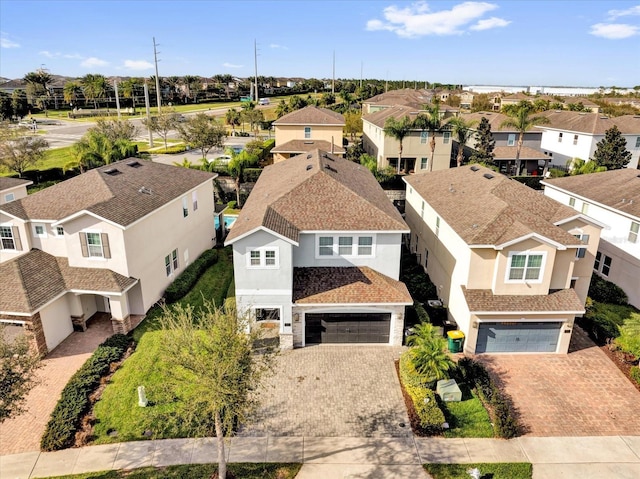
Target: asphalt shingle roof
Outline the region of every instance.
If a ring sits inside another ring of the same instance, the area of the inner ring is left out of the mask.
[[[584,313],[584,306],[578,297],[574,289],[565,289],[545,295],[494,295],[491,290],[477,289],[467,289],[462,285],[465,298],[471,313],[488,312],[551,312],[568,311]]]
[[[345,126],[345,119],[341,114],[328,109],[314,106],[307,106],[307,107],[294,111],[283,116],[274,122],[273,125],[277,126],[282,125],[328,125]]]
[[[30,180],[22,179],[18,178],[0,177],[0,191],[12,188],[23,185],[26,186],[34,183]]]
[[[304,152],[308,152],[317,149],[327,151],[331,151],[332,146],[330,142],[323,140],[301,140],[297,139],[295,140],[291,140],[280,145],[279,145],[271,150],[272,153],[294,153],[298,154]],[[341,154],[345,154],[345,149],[340,145],[334,144],[333,149],[334,153]]]

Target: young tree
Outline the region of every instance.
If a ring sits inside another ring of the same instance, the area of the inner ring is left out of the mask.
[[[429,129],[431,157],[429,163],[429,171],[433,171],[433,165],[435,153],[436,142],[435,137],[435,132],[443,130],[443,124],[441,118],[438,102],[432,105],[427,105],[424,113],[422,112],[418,115],[414,121],[414,127],[424,131]]]
[[[14,114],[19,118],[25,117],[29,110],[29,106],[25,94],[24,90],[14,90],[11,97],[11,101],[12,107]]]
[[[229,162],[227,166],[229,173],[234,180],[236,193],[237,207],[242,208],[242,203],[240,195],[240,186],[242,182],[244,171],[247,168],[257,165],[259,160],[258,156],[254,154],[250,154],[246,149],[237,154],[231,149],[226,150],[232,158]]]
[[[225,438],[232,435],[236,424],[245,422],[257,405],[257,391],[266,372],[270,371],[273,355],[266,350],[257,355],[253,348],[258,339],[258,328],[246,333],[250,323],[247,318],[237,315],[233,309],[225,310],[209,302],[196,314],[191,306],[184,307],[180,305],[165,310],[159,322],[165,335],[162,353],[167,381],[183,395],[179,406],[190,420],[185,421],[193,435],[216,435],[218,450],[218,478],[226,479],[227,469],[225,450]]]
[[[291,111],[290,107],[289,106],[284,100],[280,100],[280,101],[275,111],[277,119],[278,118],[280,118]]]
[[[361,110],[351,110],[346,112],[344,116],[345,120],[345,131],[351,138],[352,142],[355,141],[356,135],[362,132],[362,127]]]
[[[471,121],[467,122],[464,118],[459,117],[454,117],[446,123],[451,126],[453,134],[458,143],[458,150],[456,159],[458,168],[460,167],[464,160],[464,148],[467,142],[473,135],[471,127],[475,125],[476,121]]]
[[[226,124],[227,124],[233,127],[232,128],[233,132],[235,132],[235,128],[236,126],[240,126],[241,122],[241,114],[235,108],[231,108],[226,112],[225,117]]]
[[[395,139],[399,142],[397,173],[399,174],[401,170],[401,166],[403,146],[403,139],[409,134],[413,127],[413,123],[409,116],[405,116],[400,121],[392,117],[387,118],[383,131],[386,136],[389,136]]]
[[[492,104],[489,98],[488,94],[474,94],[471,106],[471,112],[488,111],[492,111]]]
[[[226,132],[225,128],[213,118],[203,113],[199,113],[182,123],[178,123],[176,126],[182,140],[193,148],[201,150],[203,160],[212,148],[222,148]]]
[[[0,126],[0,164],[13,171],[17,172],[21,178],[25,170],[35,165],[44,158],[45,152],[49,145],[45,139],[36,135],[31,135],[26,128],[11,128],[7,122],[3,122]]]
[[[25,335],[23,334],[12,340],[6,336],[6,326],[0,323],[0,423],[23,412],[24,402],[25,397],[31,388],[37,384],[35,373],[41,366],[40,358],[34,352],[30,350],[28,341]]]
[[[448,371],[456,365],[446,350],[446,341],[437,332],[431,323],[422,323],[413,327],[414,331],[407,339],[407,344],[409,347],[408,353],[417,372],[424,376],[428,382],[433,382],[448,377]]]
[[[177,118],[175,112],[170,111],[163,110],[149,119],[146,118],[142,119],[142,123],[153,132],[159,135],[164,140],[165,152],[168,148],[167,139],[169,132],[175,129],[177,124]]]
[[[114,143],[119,140],[125,140],[131,142],[139,135],[139,129],[133,123],[128,120],[114,120],[98,119],[95,126],[90,129],[106,136],[108,140]]]
[[[473,162],[482,163],[492,166],[495,164],[493,151],[495,147],[495,140],[493,137],[491,130],[491,125],[486,117],[482,117],[476,132],[476,142],[474,146],[474,152],[471,156],[470,160]]]
[[[628,165],[632,157],[632,153],[626,149],[626,141],[616,125],[605,131],[605,137],[597,143],[597,147],[594,153],[592,160],[599,166],[605,167],[609,170],[621,169]]]
[[[71,104],[75,107],[79,106],[78,105],[78,100],[83,94],[82,85],[77,81],[69,81],[64,84],[63,91],[63,95],[65,102]]]
[[[519,103],[515,109],[511,110],[505,110],[505,113],[510,117],[501,123],[501,127],[512,127],[519,133],[516,150],[515,160],[516,164],[516,175],[521,175],[521,167],[520,154],[523,142],[524,133],[533,127],[533,126],[550,123],[549,119],[543,116],[531,116],[533,109],[533,105],[529,102],[525,100]]]

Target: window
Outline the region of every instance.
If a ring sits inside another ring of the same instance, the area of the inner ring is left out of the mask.
[[[12,227],[8,226],[0,226],[0,237],[1,241],[2,249],[17,250],[14,238]]]
[[[443,132],[443,142],[444,144],[448,144],[450,141],[451,133],[450,131],[447,131]]]
[[[428,249],[425,248],[425,251],[424,268],[427,269],[428,263],[429,253]]]
[[[166,276],[170,276],[172,272],[171,265],[171,260],[170,255],[166,255],[168,256],[165,256],[165,262]]]
[[[570,197],[569,200],[569,206],[574,207],[575,207],[575,203],[576,199],[574,197]]]
[[[192,199],[193,211],[195,212],[198,208],[198,202],[197,195],[197,191],[193,191],[192,194]]]
[[[439,235],[440,223],[440,218],[438,217],[436,217],[436,224],[435,233],[437,237]]]
[[[64,236],[64,228],[61,226],[57,226],[55,229],[56,235],[60,237]]]
[[[278,261],[277,248],[273,247],[267,248],[249,249],[248,262],[247,268],[270,268],[274,269],[279,267]]]
[[[43,238],[47,236],[46,234],[45,227],[44,225],[34,225],[34,232],[36,237],[38,237]]]
[[[423,158],[425,157],[421,158],[421,164],[420,162],[421,168],[422,169],[427,169],[428,165],[428,158]]]
[[[177,270],[179,265],[178,260],[178,250],[174,249],[169,255],[165,256],[165,268],[167,276],[171,276],[173,272]]]
[[[183,217],[187,217],[189,213],[188,206],[187,198],[185,197],[182,198],[182,203]]]
[[[590,235],[589,235],[581,233],[577,234],[574,234],[574,236],[583,242],[588,244]],[[587,248],[585,247],[581,247],[583,248],[578,248],[576,252],[576,259],[584,258],[586,253]]]
[[[561,131],[558,136],[558,142],[562,142],[563,137],[563,133]]]
[[[426,131],[422,131],[420,135],[420,143],[422,144],[426,144],[428,140],[428,132]]]
[[[311,139],[311,127],[305,127],[304,130],[304,138],[307,139]]]
[[[640,148],[640,136],[636,138],[636,142],[635,146],[636,148]]]
[[[333,237],[319,237],[319,256],[333,256]]]
[[[280,308],[255,308],[255,315],[256,321],[280,321]]]
[[[508,281],[536,281],[541,280],[541,274],[544,255],[539,253],[515,253],[510,255],[510,264],[508,274]]]
[[[83,257],[96,258],[104,258],[106,259],[111,258],[108,234],[95,232],[79,232],[80,237],[81,249]]]
[[[172,251],[172,259],[173,269],[176,270],[178,269],[178,250],[176,249]]]
[[[358,256],[371,256],[373,252],[373,237],[358,237]]]
[[[10,202],[14,200],[15,198],[15,197],[14,193],[8,193],[4,195],[5,202]]]
[[[588,214],[589,204],[585,202],[584,202],[582,206],[581,211],[584,214]]]
[[[101,238],[99,233],[86,233],[87,243],[88,247],[89,257],[103,257],[103,254]]]
[[[578,134],[574,135],[573,141],[573,145],[577,145],[578,141],[578,135],[576,135]]]
[[[508,134],[507,145],[508,146],[513,146],[515,145],[515,141],[516,135],[514,134]]]
[[[601,252],[597,251],[594,263],[594,270],[596,271],[600,271],[602,256]]]
[[[350,237],[339,237],[339,246],[338,251],[340,255],[351,255],[353,251],[353,238],[349,236]]]
[[[604,256],[604,257],[602,265],[602,269],[601,271],[603,276],[609,276],[610,270],[611,268],[612,258],[605,255]]]
[[[637,242],[640,228],[640,223],[634,222],[632,222],[631,225],[628,238],[628,241],[635,243]]]

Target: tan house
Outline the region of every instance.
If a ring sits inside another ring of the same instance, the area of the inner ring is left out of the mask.
[[[431,91],[420,89],[418,90],[406,88],[407,89],[391,90],[375,96],[363,101],[362,104],[363,111],[362,112],[363,116],[400,105],[409,107],[418,110],[423,109],[425,105],[431,103],[433,95]]]
[[[27,196],[27,187],[33,183],[32,181],[18,178],[0,177],[0,205],[19,199],[23,198]]]
[[[204,251],[214,245],[215,235],[212,213],[214,209],[212,180],[216,174],[133,159],[128,159],[95,169],[26,197],[0,206],[0,314],[0,322],[20,324],[33,333],[36,348],[42,355],[53,349],[77,327],[85,329],[88,320],[98,312],[108,313],[115,332],[128,332],[162,296],[166,288],[181,271]]]
[[[346,153],[343,147],[343,129],[346,121],[342,115],[331,110],[314,106],[307,107],[294,111],[281,117],[273,123],[275,130],[275,146],[271,151],[274,156],[274,164],[294,156],[320,149],[342,156]]]
[[[465,335],[464,352],[469,353],[567,353],[575,318],[585,312],[584,307],[598,246],[602,224],[507,177],[476,164],[423,175],[407,176],[406,220],[411,230],[409,246],[436,286],[440,300],[448,307],[449,317]]]

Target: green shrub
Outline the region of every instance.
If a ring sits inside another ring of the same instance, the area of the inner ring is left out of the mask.
[[[556,178],[569,176],[567,172],[561,169],[555,168],[550,168],[549,171],[549,177],[552,178]]]
[[[228,202],[227,207],[230,209],[236,209],[237,203],[237,201],[233,200]]]
[[[591,280],[588,294],[594,301],[619,305],[624,305],[628,304],[628,298],[624,290],[615,284],[602,278],[596,274],[593,274]]]
[[[102,377],[109,373],[111,364],[121,359],[131,341],[127,336],[119,334],[113,336],[102,343],[85,363],[71,378],[63,390],[60,398],[50,418],[41,441],[41,450],[46,451],[52,451],[70,447],[73,445],[75,434],[80,425],[83,416],[90,408],[90,395],[98,386]]]
[[[263,170],[260,168],[246,168],[243,173],[243,181],[246,182],[256,182],[258,179]]]
[[[535,190],[541,190],[543,186],[539,183],[545,178],[538,176],[517,176],[511,178]]]
[[[425,323],[429,323],[430,319],[429,315],[424,307],[420,303],[416,302],[414,302],[414,308],[417,315],[419,321]]]
[[[630,371],[630,375],[633,380],[638,384],[640,384],[640,366],[632,366]]]
[[[621,330],[620,336],[615,339],[614,341],[617,346],[624,351],[633,355],[637,358],[640,358],[640,330],[638,329],[638,325],[634,328],[629,327],[628,328],[626,324]]]
[[[592,307],[588,310],[583,317],[578,319],[578,323],[589,335],[595,342],[602,345],[606,343],[608,339],[615,338],[620,335],[620,325],[624,322],[615,310],[606,304],[594,302]]]
[[[416,413],[420,421],[420,425],[424,431],[429,434],[438,434],[442,432],[442,426],[445,421],[444,415],[442,411],[439,407],[434,392],[430,389],[422,387],[417,387],[405,385],[405,390],[412,400]]]
[[[184,296],[191,290],[198,280],[207,269],[218,260],[217,251],[213,249],[209,249],[202,253],[202,255],[186,268],[169,286],[165,291],[164,296],[166,302],[170,304],[176,302]]]
[[[157,150],[158,153],[167,154],[179,154],[184,152],[187,151],[187,146],[184,144],[179,144],[177,145],[168,146],[165,151],[165,149],[161,149]]]
[[[404,386],[421,387],[430,387],[430,379],[416,371],[411,356],[407,350],[400,356],[399,365],[399,372],[401,380]]]

